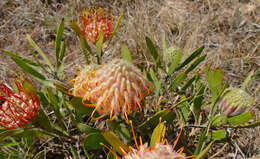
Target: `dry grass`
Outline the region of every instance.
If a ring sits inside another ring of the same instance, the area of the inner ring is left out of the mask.
[[[78,19],[78,14],[81,9],[93,5],[98,5],[103,7],[107,7],[112,9],[116,19],[121,13],[125,13],[121,26],[116,37],[112,42],[112,47],[105,51],[106,58],[118,57],[120,53],[120,45],[124,44],[128,45],[136,63],[140,63],[145,62],[149,65],[150,58],[148,55],[144,40],[146,36],[150,37],[161,51],[161,37],[165,33],[168,47],[173,45],[182,49],[187,57],[192,50],[203,45],[207,46],[203,53],[207,55],[207,59],[200,69],[206,64],[211,64],[216,68],[221,68],[224,73],[225,80],[228,80],[230,85],[238,88],[250,70],[254,70],[258,73],[249,85],[248,90],[251,94],[255,96],[256,101],[254,107],[256,118],[260,119],[259,113],[260,111],[260,53],[260,0],[166,0],[162,1],[158,0],[150,1],[146,0],[136,1],[131,0],[91,1],[87,2],[82,0],[64,1],[58,0],[49,4],[43,0],[36,0],[32,1],[26,0],[0,0],[0,50],[4,49],[18,53],[22,56],[28,58],[32,58],[27,46],[25,35],[29,33],[32,37],[48,55],[49,59],[54,59],[55,55],[53,50],[54,46],[55,34],[56,28],[61,19],[65,18],[66,26],[64,34],[68,46],[65,59],[65,79],[69,79],[76,74],[76,70],[80,68],[84,63],[84,59],[80,49],[78,41],[68,25],[71,20]],[[260,152],[260,128],[244,130],[236,132],[240,137],[236,141],[246,156],[252,156]],[[0,53],[0,80],[5,81],[9,81],[13,71],[18,69],[9,58]],[[218,157],[231,156],[235,151],[234,147],[229,145],[225,149]],[[217,147],[223,146],[220,143]]]

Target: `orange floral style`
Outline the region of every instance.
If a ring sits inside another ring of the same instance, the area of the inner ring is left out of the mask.
[[[74,87],[71,93],[75,96],[81,97],[83,98],[83,103],[87,106],[91,106],[96,107],[92,114],[92,119],[95,111],[102,115],[97,119],[110,114],[111,120],[115,116],[120,114],[124,118],[128,121],[127,115],[132,112],[141,111],[143,106],[144,99],[149,93],[152,87],[145,77],[142,75],[141,71],[132,64],[124,60],[116,59],[108,63],[101,66],[93,65],[88,66],[78,75],[74,81]],[[84,102],[86,100],[91,102],[93,104],[88,104]]]
[[[23,82],[17,80],[15,83],[17,89],[17,93],[12,90],[5,84],[1,82],[0,85],[0,125],[5,128],[8,129],[12,129],[24,126],[25,124],[30,123],[30,121],[38,111],[39,103],[37,96],[29,91],[24,89],[23,86],[24,81],[21,81]]]
[[[86,39],[95,44],[97,42],[99,34],[101,30],[102,29],[104,33],[104,41],[107,40],[110,35],[112,31],[113,18],[112,13],[112,12],[108,10],[109,9],[104,10],[101,8],[96,9],[98,8],[93,7],[93,8],[87,10],[83,10],[81,18],[82,23],[81,24],[81,32]]]

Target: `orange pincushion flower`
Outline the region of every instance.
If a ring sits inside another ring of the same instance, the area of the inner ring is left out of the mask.
[[[19,127],[21,127],[30,122],[30,121],[38,111],[39,103],[37,96],[33,93],[27,91],[29,90],[25,90],[22,85],[25,81],[21,82],[17,80],[15,83],[18,92],[13,92],[6,84],[2,83],[0,83],[0,125],[5,128],[8,129],[13,129]]]
[[[92,7],[94,8],[83,10],[81,18],[82,23],[81,24],[81,32],[86,39],[95,44],[97,42],[99,34],[101,30],[102,29],[104,33],[104,41],[107,40],[110,35],[112,31],[113,17],[111,11],[110,12],[107,8],[104,12],[102,8],[98,8]]]
[[[152,147],[153,148],[148,147],[147,143],[145,144],[140,146],[139,149],[139,150],[134,149],[133,151],[129,153],[125,156],[124,155],[123,159],[187,159],[184,155],[180,153],[173,150],[172,148],[173,147],[167,144],[157,143]]]
[[[97,69],[89,69],[89,71],[83,71],[75,80],[73,91],[73,95],[83,97],[83,101],[87,100],[91,102],[95,106],[95,110],[92,114],[97,110],[102,116],[110,114],[110,119],[115,115],[121,114],[122,117],[127,119],[127,115],[132,111],[138,111],[142,109],[141,103],[145,102],[144,101],[144,97],[148,95],[151,88],[150,84],[144,77],[138,68],[124,60],[116,59],[109,63],[104,65]],[[91,105],[85,104],[89,107]]]

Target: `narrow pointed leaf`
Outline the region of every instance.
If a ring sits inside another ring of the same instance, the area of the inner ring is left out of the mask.
[[[28,59],[23,58],[15,53],[8,51],[4,50],[1,52],[8,56],[15,58],[17,58],[23,61],[28,64],[35,66],[41,66],[39,64],[35,63],[32,61]]]
[[[83,133],[88,134],[92,133],[101,132],[100,130],[92,127],[88,125],[82,123],[78,123],[77,127],[78,127],[79,130]]]
[[[60,48],[62,40],[62,38],[64,27],[64,20],[63,18],[58,28],[55,42],[55,48],[56,56],[56,60],[57,66],[60,60]]]
[[[159,143],[163,141],[165,136],[166,128],[166,127],[161,121],[156,127],[153,132],[152,135],[150,143],[150,147],[152,147],[157,143]]]
[[[122,151],[119,149],[122,148],[125,152],[129,152],[130,151],[128,146],[123,143],[112,131],[106,131],[108,132],[103,132],[102,134],[106,140],[113,148],[114,149],[120,154],[123,155]]]
[[[98,38],[98,39],[96,43],[96,49],[97,55],[99,59],[101,58],[102,48],[104,37],[104,32],[101,28]]]
[[[89,58],[88,55],[88,54],[92,54],[92,51],[86,40],[83,36],[80,35],[80,37],[79,35],[82,50],[85,57],[85,60],[87,64],[90,64],[90,62],[88,58]]]
[[[167,74],[170,75],[175,71],[179,64],[183,55],[183,53],[180,49],[179,51],[177,51],[175,56],[172,61],[169,67]]]
[[[83,146],[88,150],[96,150],[104,148],[104,146],[99,143],[102,143],[106,145],[109,145],[101,133],[97,132],[93,133],[91,133],[86,136],[84,140]]]
[[[184,62],[179,65],[175,70],[176,71],[180,70],[182,68],[188,64],[194,59],[201,54],[204,48],[204,46],[201,47],[197,49],[185,60],[184,61]]]
[[[129,50],[127,46],[126,45],[122,45],[121,50],[121,56],[122,58],[130,63],[132,63],[132,58]]]
[[[50,61],[45,54],[40,48],[31,38],[29,34],[27,34],[26,37],[32,47],[40,54],[47,64],[52,71],[54,70],[54,68],[51,63]]]
[[[73,156],[73,159],[80,159],[80,157],[79,157],[77,152],[75,148],[71,145],[70,146],[71,152]]]
[[[210,132],[209,135],[209,139],[220,140],[222,140],[226,138],[227,136],[227,131],[225,130],[215,130],[217,131]]]
[[[116,32],[118,29],[120,25],[122,19],[124,15],[124,13],[122,13],[118,19],[114,29],[111,34],[110,39],[111,40],[114,36],[116,33]]]
[[[253,119],[254,116],[252,112],[246,112],[244,113],[243,113],[239,115],[232,117],[227,118],[227,123],[233,125],[237,125],[244,124],[250,120]]]
[[[206,155],[207,153],[210,149],[214,142],[213,140],[201,153],[196,156],[196,159],[203,159]]]
[[[184,81],[187,77],[187,74],[183,72],[181,73],[179,73],[174,79],[171,83],[169,89],[171,91],[175,91]]]
[[[206,56],[205,54],[204,56],[202,56],[196,59],[185,71],[186,75],[187,74],[198,66],[201,62],[205,60]]]
[[[162,68],[161,65],[161,61],[157,51],[153,43],[150,38],[146,37],[146,44],[148,48],[150,53],[152,56],[153,60],[155,63],[157,67]]]
[[[17,58],[12,58],[14,62],[26,72],[34,77],[44,80],[45,80],[45,77],[41,74],[31,67],[21,59]]]

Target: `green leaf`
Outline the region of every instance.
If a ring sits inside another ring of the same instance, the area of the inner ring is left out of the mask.
[[[170,75],[175,71],[180,62],[183,55],[183,53],[180,49],[179,51],[177,51],[175,56],[172,61],[169,67],[167,74]]]
[[[104,148],[104,146],[99,143],[102,143],[106,145],[108,145],[107,141],[105,139],[102,134],[98,132],[93,132],[95,133],[91,133],[86,136],[84,140],[83,146],[88,150],[96,150]]]
[[[70,25],[72,29],[75,33],[77,36],[81,35],[81,31],[79,26],[76,21],[72,21],[70,24]]]
[[[112,152],[109,152],[107,155],[107,159],[116,159],[116,158]]]
[[[253,119],[254,116],[252,112],[247,112],[243,113],[239,115],[227,118],[227,123],[233,125],[237,125],[244,124],[250,120]]]
[[[194,59],[201,54],[204,48],[204,46],[201,47],[197,49],[185,60],[184,61],[183,63],[178,66],[175,70],[176,71],[180,70],[182,68],[188,64]]]
[[[209,135],[209,139],[220,140],[222,140],[226,138],[227,136],[227,131],[225,130],[215,130],[217,131],[210,132]]]
[[[51,123],[49,119],[49,118],[41,108],[39,111],[35,116],[33,120],[34,125],[35,124],[39,124],[41,128],[44,128],[46,130],[51,131],[52,129]]]
[[[179,112],[181,116],[183,124],[185,125],[187,123],[190,112],[189,105],[189,104],[186,100],[186,102],[181,103],[179,107],[180,107],[180,111]],[[181,100],[185,100],[187,98],[184,96],[182,96]]]
[[[187,74],[184,72],[182,72],[178,74],[171,83],[169,89],[171,91],[175,91],[184,81],[187,77]]]
[[[99,59],[101,58],[102,48],[104,37],[104,32],[101,28],[98,38],[98,39],[96,43],[96,49],[97,55]]]
[[[63,60],[65,53],[66,49],[66,45],[64,41],[62,41],[61,44],[61,46],[59,58],[57,65],[59,71],[59,68]]]
[[[158,112],[147,120],[138,126],[140,129],[145,130],[150,129],[148,128],[153,129],[159,122],[160,117],[162,122],[165,121],[168,123],[171,123],[174,119],[175,121],[176,117],[175,113],[168,109],[166,109]]]
[[[202,85],[201,86],[195,95],[194,99],[193,97],[192,111],[194,114],[196,119],[198,120],[200,114],[201,108],[203,104],[204,94],[205,87]]]
[[[81,45],[82,50],[85,57],[85,60],[87,64],[90,64],[90,62],[88,58],[88,51],[91,55],[92,53],[92,51],[86,40],[83,36],[80,35],[79,37]]]
[[[64,65],[63,64],[59,64],[59,65],[56,71],[57,71],[57,76],[60,80],[62,77],[64,69]]]
[[[206,56],[205,54],[204,56],[202,56],[196,59],[185,71],[186,75],[187,74],[198,66],[201,62],[205,60]]]
[[[199,74],[195,74],[190,80],[186,82],[186,84],[181,88],[180,92],[177,93],[184,94],[187,88],[192,85],[192,84],[195,80],[199,78]]]
[[[206,128],[205,128],[201,134],[201,135],[196,148],[194,154],[197,155],[201,152],[201,150],[203,143],[204,143],[207,132],[209,125],[209,123]]]
[[[47,89],[48,100],[51,105],[58,120],[61,126],[64,126],[61,128],[65,128],[65,126],[62,114],[61,114],[60,110],[62,102],[61,99],[60,99],[53,93],[51,89]]]
[[[220,126],[227,123],[227,119],[226,115],[222,114],[220,114],[216,116],[212,119],[212,121],[211,125],[214,127]]]
[[[0,145],[0,147],[7,147],[16,146],[22,144],[19,142],[1,142]]]
[[[56,81],[54,84],[55,88],[60,91],[68,95],[71,95],[70,90],[71,88],[66,85],[63,84],[63,83]]]
[[[62,38],[64,27],[64,20],[63,18],[58,28],[56,36],[55,44],[56,60],[57,66],[59,66],[60,61],[61,63],[60,56],[60,48],[62,40]]]
[[[32,61],[28,59],[23,58],[15,53],[4,50],[1,52],[8,56],[19,59],[28,64],[35,66],[41,66],[39,64],[35,63]]]
[[[34,128],[26,128],[24,129],[23,130],[23,131],[14,135],[14,137],[21,138],[21,137],[29,139],[32,139],[36,137],[47,137],[45,138],[52,137],[57,137],[57,135],[46,131],[40,130],[42,129]]]
[[[52,71],[54,71],[54,68],[49,60],[45,54],[35,42],[31,39],[30,35],[27,34],[26,37],[32,47],[40,54],[47,64]]]
[[[17,128],[19,129],[6,130],[2,132],[0,132],[0,142],[4,141],[5,139],[19,133],[23,132],[23,129]]]
[[[196,159],[203,159],[206,155],[206,154],[210,149],[214,142],[213,140],[203,151],[196,156]]]
[[[85,106],[82,102],[82,98],[77,97],[73,97],[75,98],[72,98],[71,103],[74,108],[76,113],[76,117],[78,121],[83,122],[82,119],[82,115],[86,115],[90,117],[95,108],[93,107],[89,107]],[[95,111],[94,117],[98,117],[100,115],[96,112]]]
[[[163,54],[166,54],[166,48],[167,50],[166,41],[165,34],[163,34],[162,37],[162,44]]]
[[[129,147],[122,142],[112,131],[106,131],[108,132],[103,132],[102,134],[106,140],[113,148],[114,150],[115,148],[115,151],[122,155],[123,155],[122,151],[121,150],[122,148],[125,152],[129,152],[130,151]]]
[[[71,144],[70,146],[71,152],[73,156],[73,159],[80,159],[80,157],[79,157],[77,152],[73,146]]]
[[[82,123],[78,123],[77,127],[78,127],[79,130],[83,133],[89,134],[91,133],[102,132],[100,130],[92,127],[88,125]]]
[[[166,127],[161,121],[156,127],[153,132],[152,135],[150,142],[150,147],[152,147],[157,143],[159,143],[163,142],[165,136],[166,128]]]
[[[127,46],[126,45],[122,45],[121,50],[121,56],[122,58],[130,63],[132,63],[132,58],[129,50]]]
[[[33,77],[38,78],[42,80],[45,80],[44,74],[43,76],[42,74],[38,72],[34,69],[31,67],[21,59],[17,58],[12,58],[14,62],[26,72],[33,76]]]
[[[119,26],[124,15],[124,13],[122,13],[118,19],[114,29],[111,34],[110,39],[111,40],[114,36],[115,35],[117,30],[118,30]]]
[[[148,48],[150,53],[152,56],[153,60],[155,63],[157,67],[162,68],[161,65],[160,57],[159,56],[155,47],[153,43],[150,39],[151,38],[146,37],[146,44]]]
[[[215,101],[216,99],[219,95],[222,90],[222,73],[220,69],[218,69],[211,71],[209,67],[206,67],[206,77],[209,87],[210,90],[212,95],[212,101]]]
[[[149,74],[153,81],[155,88],[154,90],[155,92],[156,97],[159,97],[162,93],[162,82],[159,80],[158,79],[155,74],[155,73],[151,67],[150,70]]]

